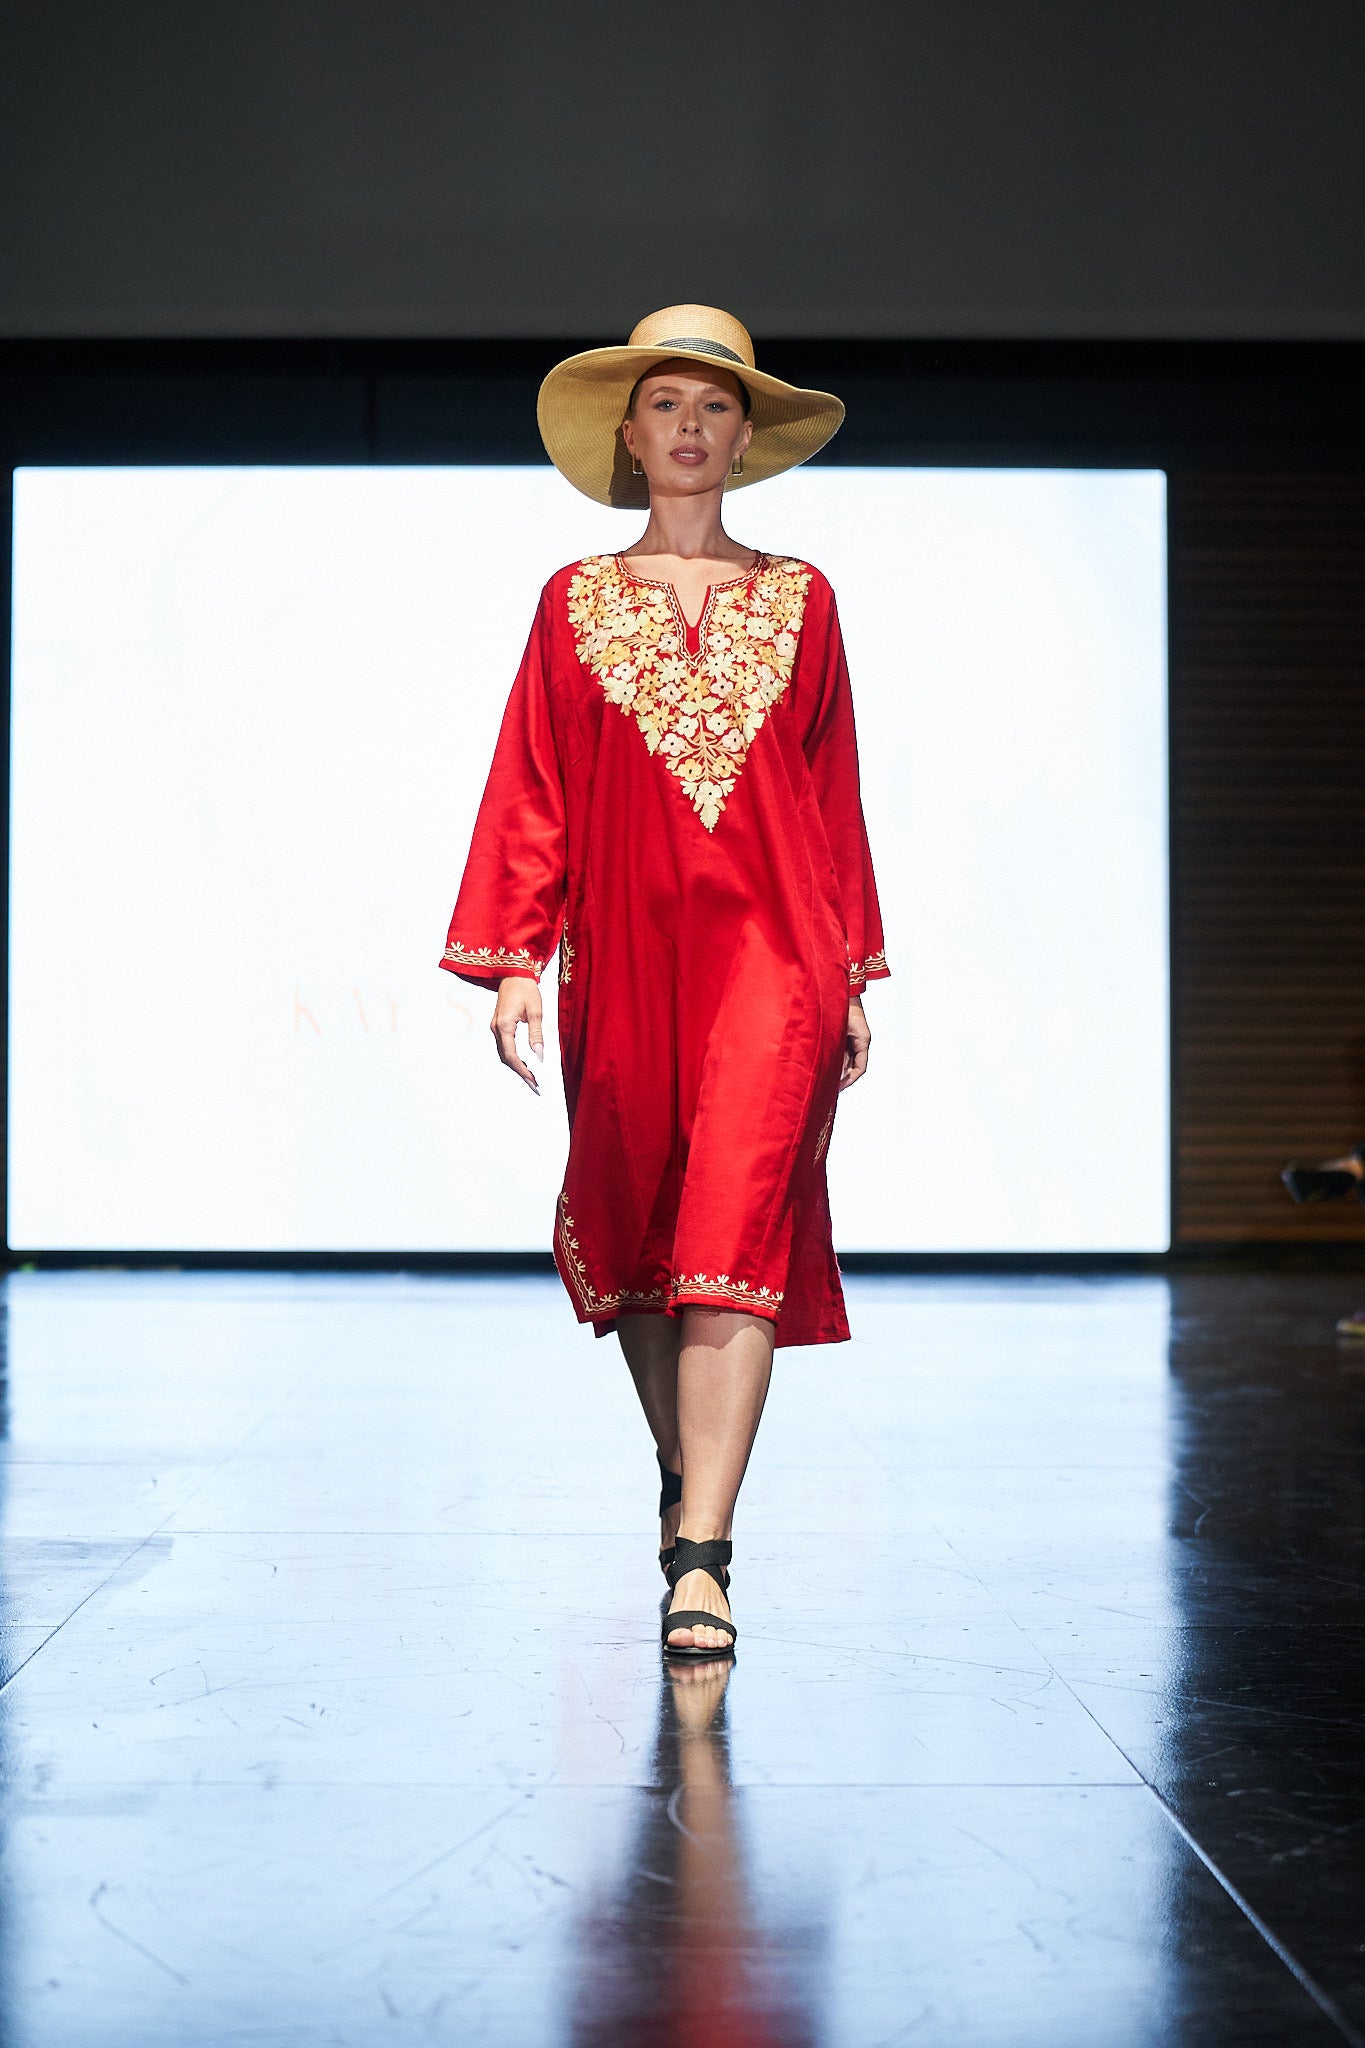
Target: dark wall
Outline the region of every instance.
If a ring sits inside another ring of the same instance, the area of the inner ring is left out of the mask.
[[[1356,0],[808,0],[671,10],[604,0],[512,0],[480,9],[442,0],[10,0],[0,16],[0,335],[618,335],[650,308],[690,297],[727,305],[764,335],[1340,337],[1365,335],[1365,11]]]
[[[1365,1212],[1355,1200],[1295,1208],[1278,1180],[1281,1165],[1338,1156],[1365,1137],[1365,472],[1350,474],[1177,474],[1171,488],[1174,1077],[1177,1241],[1187,1243],[1344,1239],[1365,1244]]]

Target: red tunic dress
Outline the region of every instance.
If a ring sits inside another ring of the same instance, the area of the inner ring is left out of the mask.
[[[508,973],[539,977],[558,944],[558,1025],[571,1143],[553,1225],[553,1254],[580,1321],[607,1335],[620,1312],[680,1313],[686,1303],[743,1309],[774,1320],[776,1346],[843,1341],[850,1336],[831,1230],[825,1167],[845,1047],[849,994],[889,972],[861,802],[853,705],[833,591],[818,569],[795,559],[761,556],[749,571],[710,588],[700,621],[690,627],[671,584],[634,575],[615,554],[572,563],[546,583],[501,725],[441,963],[464,980],[494,988]]]

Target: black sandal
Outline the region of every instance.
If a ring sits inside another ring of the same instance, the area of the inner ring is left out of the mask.
[[[1282,1171],[1280,1177],[1292,1199],[1299,1204],[1325,1201],[1355,1194],[1365,1204],[1365,1174],[1352,1174],[1349,1169],[1329,1166],[1304,1167],[1292,1163]],[[1365,1170],[1365,1142],[1360,1142],[1343,1156],[1354,1160]]]
[[[1353,1193],[1362,1186],[1361,1180],[1347,1170],[1303,1167],[1291,1165],[1282,1170],[1280,1178],[1293,1200],[1299,1204],[1319,1202],[1343,1197]]]
[[[737,1629],[733,1621],[702,1610],[678,1610],[664,1614],[662,1624],[662,1646],[665,1656],[697,1661],[729,1655],[737,1638]],[[728,1539],[691,1540],[679,1537],[674,1548],[674,1557],[669,1573],[669,1583],[672,1588],[691,1570],[704,1569],[723,1590],[728,1591],[729,1574],[726,1568],[732,1559],[732,1542]],[[731,1642],[715,1647],[669,1644],[668,1637],[672,1629],[707,1626],[729,1631]]]
[[[664,1463],[661,1453],[655,1451],[662,1482],[659,1503],[659,1515],[661,1520],[667,1511],[681,1502],[683,1486],[682,1475],[671,1471]],[[675,1546],[662,1547],[658,1553],[660,1565],[666,1579],[674,1556]]]

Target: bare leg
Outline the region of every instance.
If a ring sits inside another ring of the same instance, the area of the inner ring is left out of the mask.
[[[654,1441],[666,1467],[675,1473],[682,1469],[678,1424],[678,1367],[682,1328],[679,1320],[666,1314],[630,1314],[617,1317],[617,1333]],[[676,1538],[681,1506],[673,1506],[661,1520],[661,1548],[671,1545]]]
[[[684,1311],[677,1380],[677,1406],[684,1486],[679,1534],[696,1541],[731,1537],[734,1508],[761,1417],[771,1377],[775,1324],[769,1319],[744,1312],[688,1306]],[[699,1570],[684,1574],[674,1589],[671,1609],[695,1609],[726,1616],[730,1610],[723,1591],[709,1573]],[[727,1631],[700,1625],[670,1631],[669,1641],[679,1647],[725,1647],[731,1640]]]

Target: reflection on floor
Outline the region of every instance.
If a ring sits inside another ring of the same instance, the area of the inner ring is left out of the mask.
[[[416,2045],[819,2048],[1153,2048],[1365,2040],[1362,1480],[1365,1356],[1333,1340],[1334,1319],[1359,1304],[1349,1276],[848,1279],[852,1344],[782,1353],[736,1527],[734,1666],[660,1669],[655,1464],[617,1347],[574,1325],[557,1279],[89,1274],[11,1277],[0,1672],[0,2038],[8,2048]]]

